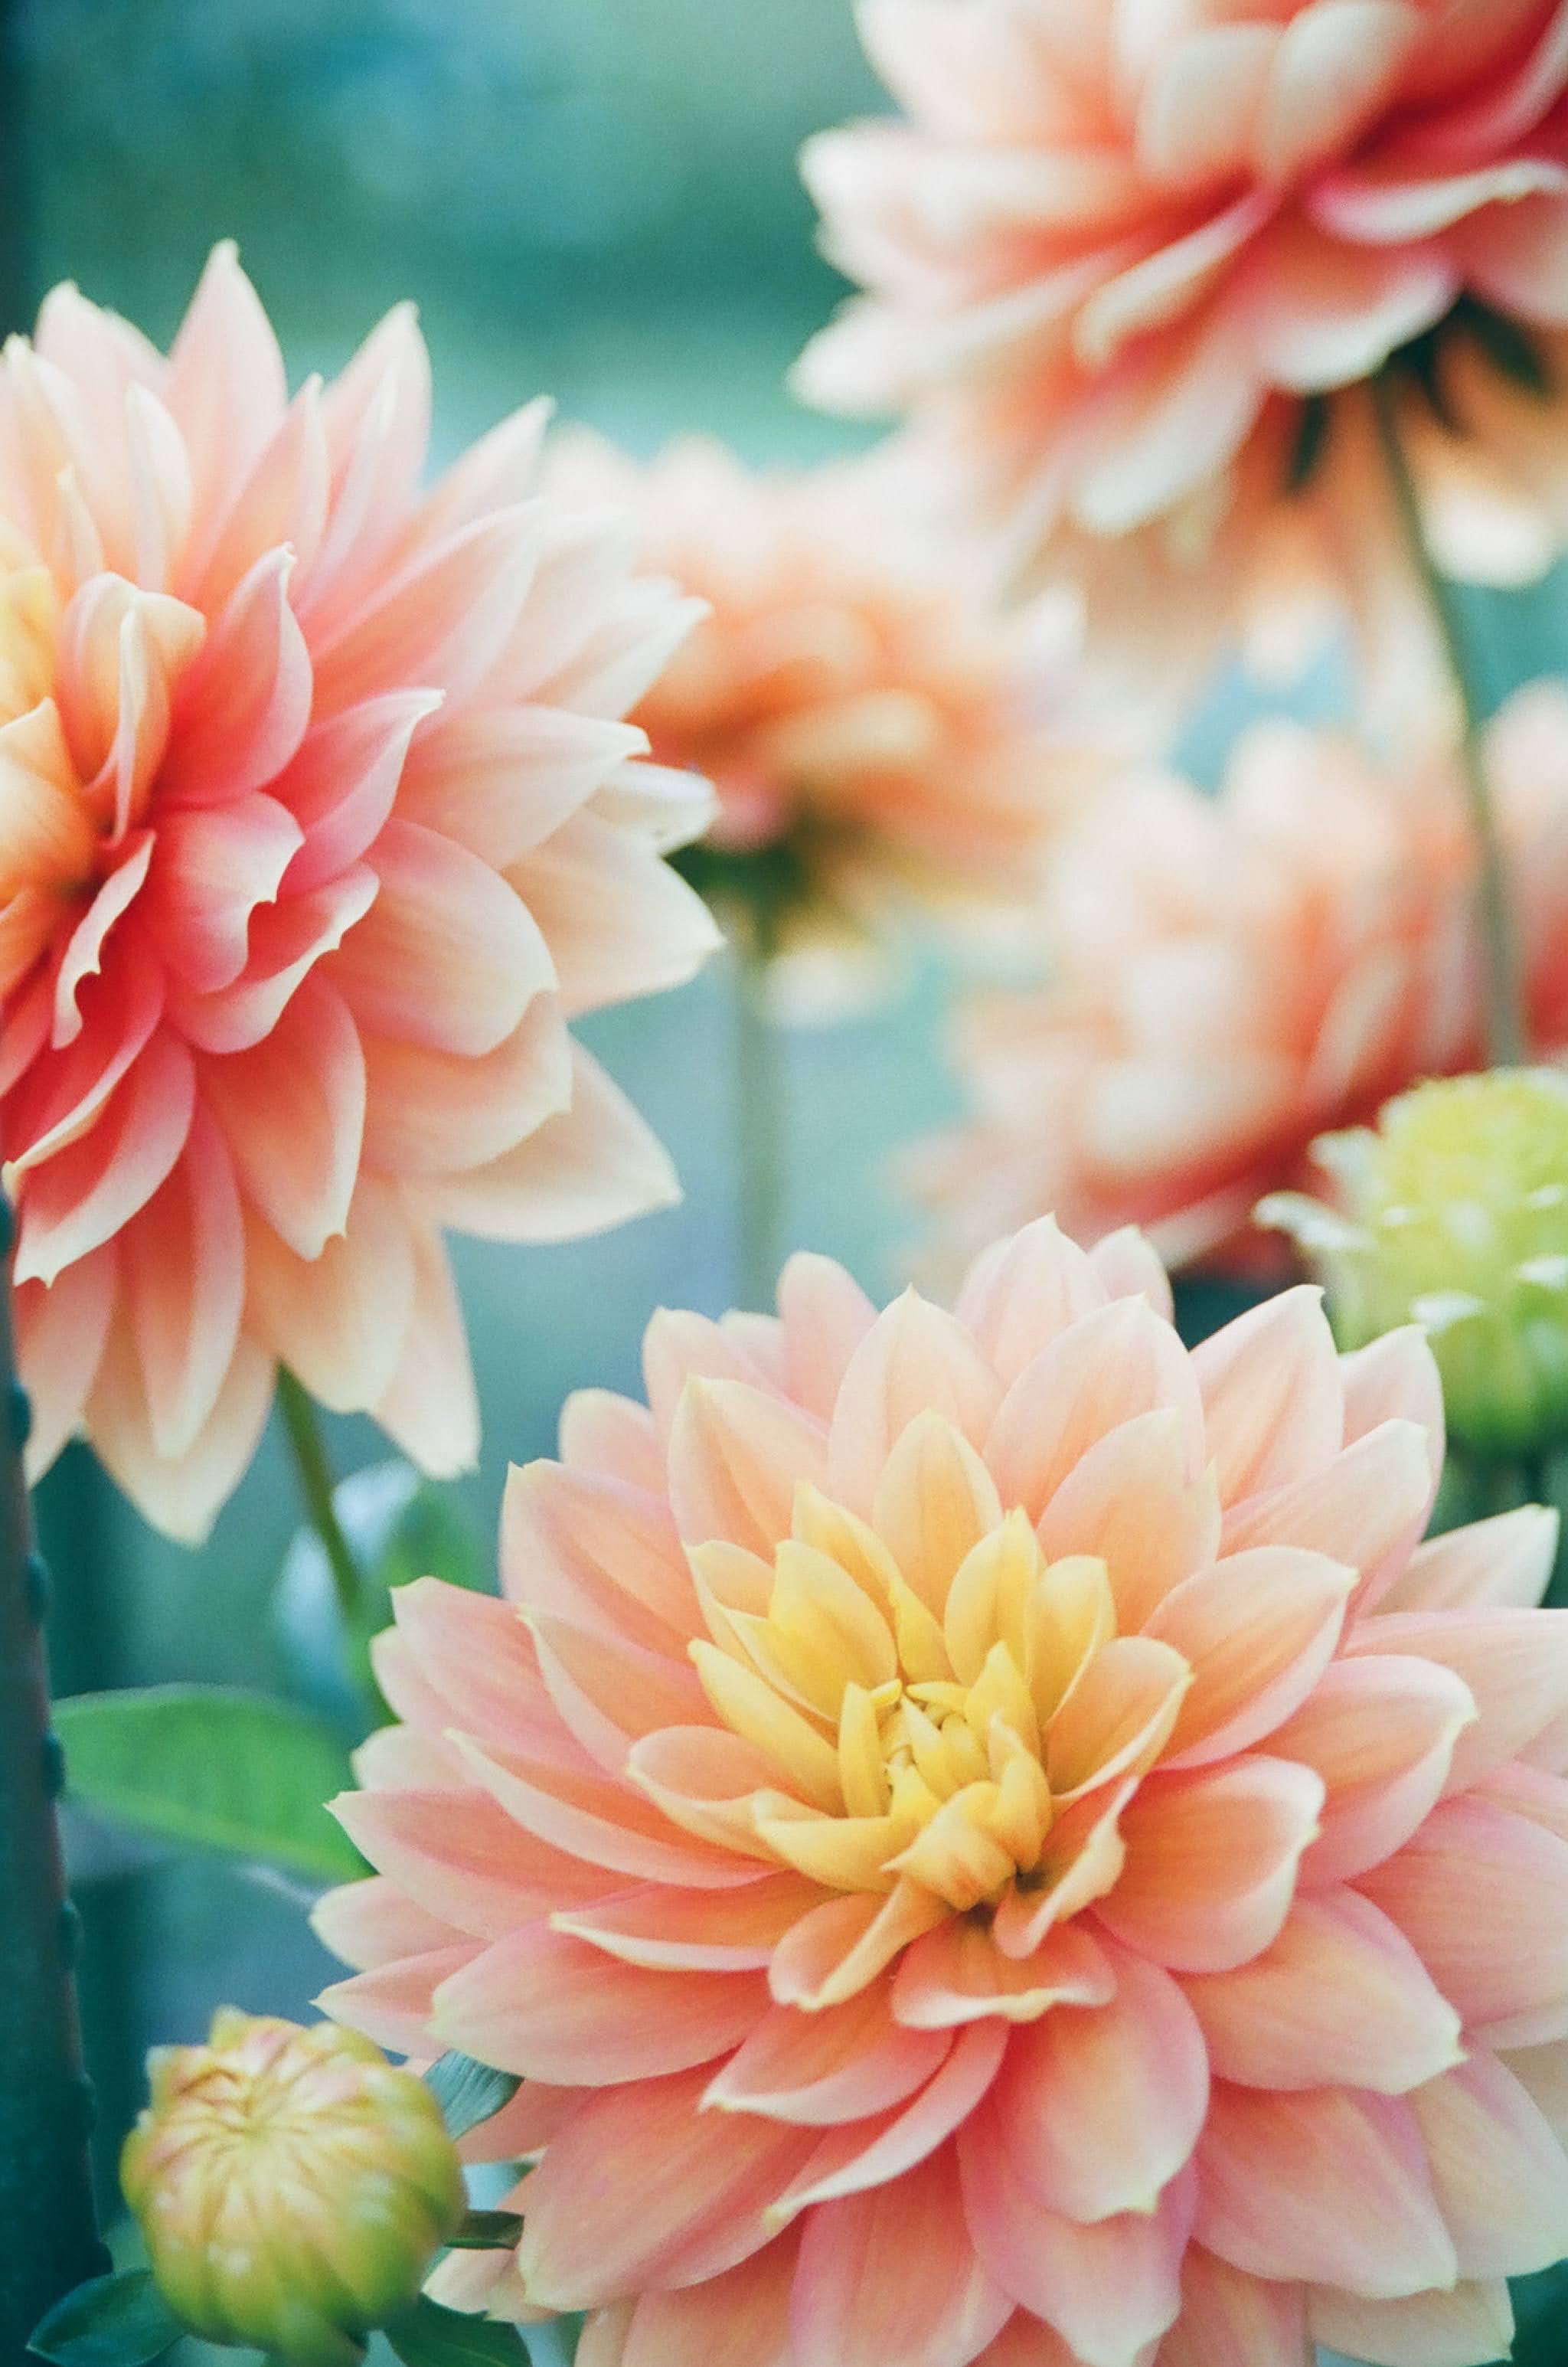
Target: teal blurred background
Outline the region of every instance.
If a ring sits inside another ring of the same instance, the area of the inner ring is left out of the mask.
[[[23,91],[33,293],[65,277],[166,342],[214,240],[236,237],[298,376],[339,366],[387,306],[413,297],[434,355],[438,447],[448,452],[540,391],[639,449],[685,428],[718,432],[758,460],[841,449],[844,432],[792,404],[783,373],[840,291],[818,256],[794,155],[809,130],[881,102],[856,45],[848,0],[731,7],[711,0],[31,0]],[[549,1451],[561,1397],[581,1383],[636,1387],[639,1335],[660,1301],[718,1311],[736,1296],[730,980],[720,965],[685,991],[606,1016],[582,1031],[674,1151],[687,1192],[682,1208],[602,1240],[541,1252],[458,1247],[487,1428],[483,1467],[464,1491],[479,1529],[492,1535],[507,1463]],[[181,1679],[270,1686],[286,1679],[267,1602],[298,1516],[291,1475],[275,1433],[204,1552],[187,1556],[148,1535],[77,1453],[45,1483],[41,1513],[60,1586],[52,1650],[61,1692]],[[137,2101],[143,2047],[199,2033],[215,2000],[298,2013],[331,1973],[292,1898],[213,1863],[123,1861],[91,1836],[76,1852],[89,1940],[85,1973],[106,2168]],[[781,1048],[793,1148],[782,1230],[788,1242],[833,1251],[877,1287],[897,1279],[907,1223],[888,1185],[888,1153],[953,1104],[937,1052],[944,980],[917,959],[896,1007]],[[340,1472],[386,1455],[369,1425],[336,1424],[330,1443]]]

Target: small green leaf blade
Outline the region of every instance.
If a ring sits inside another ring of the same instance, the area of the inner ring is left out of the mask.
[[[520,2238],[524,2222],[519,2214],[505,2210],[469,2210],[457,2230],[447,2239],[451,2248],[490,2250],[513,2248]]]
[[[28,2354],[55,2367],[150,2367],[178,2340],[184,2329],[162,2297],[149,2271],[136,2270],[95,2279],[75,2288],[49,2313],[31,2338]]]
[[[528,2367],[528,2355],[518,2331],[513,2326],[448,2310],[424,2296],[384,2329],[385,2338],[405,2367]]]
[[[322,1805],[354,1782],[347,1750],[320,1720],[266,1695],[227,1688],[174,1685],[66,1698],[55,1705],[54,1722],[66,1751],[68,1794],[79,1806],[152,1838],[269,1865],[316,1886],[350,1880],[365,1872],[362,1859]]]
[[[443,2055],[423,2076],[439,2102],[450,2136],[457,2140],[493,2117],[515,2095],[522,2083],[516,2076],[491,2068],[454,2049]]]

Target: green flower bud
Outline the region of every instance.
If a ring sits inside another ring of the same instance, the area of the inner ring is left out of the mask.
[[[1503,1458],[1535,1453],[1568,1440],[1568,1076],[1544,1070],[1500,1071],[1423,1084],[1385,1105],[1375,1127],[1321,1138],[1313,1153],[1334,1181],[1332,1206],[1295,1194],[1274,1195],[1259,1204],[1258,1221],[1288,1231],[1325,1281],[1337,1332],[1345,1347],[1357,1347],[1405,1322],[1426,1326],[1441,1372],[1450,1429],[1454,1438],[1483,1455]]]
[[[435,2252],[456,2229],[466,2208],[460,2167],[435,2099],[418,2077],[392,2066],[370,2041],[328,2022],[310,2028],[220,2008],[206,2044],[155,2049],[149,2059],[152,2101],[127,2140],[120,2163],[123,2191],[143,2231],[155,2282],[189,2329],[217,2343],[253,2345],[294,2367],[356,2367],[367,2335],[413,2301]]]

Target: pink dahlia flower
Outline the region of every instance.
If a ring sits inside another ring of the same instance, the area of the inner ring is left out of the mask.
[[[1164,1272],[1135,1234],[1084,1253],[1042,1220],[982,1257],[950,1315],[910,1293],[880,1316],[837,1265],[794,1260],[774,1318],[660,1316],[646,1343],[649,1410],[593,1391],[568,1405],[560,1461],[516,1473],[506,1509],[503,1602],[423,1581],[403,1591],[377,1666],[402,1723],[372,1738],[339,1815],[380,1874],[324,1902],[321,1931],[361,1971],[324,2001],[351,2025],[422,2056],[451,2045],[523,2077],[484,2150],[539,2157],[521,2190],[522,2243],[443,2272],[446,2295],[505,2315],[585,2308],[587,2367],[1310,2367],[1314,2339],[1393,2367],[1450,2367],[1507,2348],[1506,2278],[1568,2250],[1568,1614],[1537,1612],[1557,1524],[1533,1507],[1419,1546],[1442,1455],[1440,1389],[1424,1337],[1406,1330],[1341,1359],[1313,1289],[1277,1297],[1190,1354],[1171,1326]]]
[[[753,474],[721,445],[695,439],[676,444],[643,469],[596,438],[578,435],[557,447],[563,487],[638,520],[641,561],[704,599],[709,612],[635,711],[659,761],[711,777],[719,801],[700,871],[722,898],[770,901],[770,920],[788,946],[869,932],[912,901],[957,914],[1026,900],[1043,878],[1046,845],[1105,767],[1111,739],[1105,718],[1092,722],[1079,680],[1077,612],[1054,600],[1004,616],[976,548],[921,524],[931,488],[914,459],[897,447],[811,472]]]
[[[1139,775],[1106,795],[1061,850],[1045,900],[1043,939],[1051,974],[1042,987],[993,993],[964,1014],[955,1048],[975,1116],[916,1158],[913,1181],[962,1252],[1050,1207],[1086,1239],[1138,1222],[1173,1264],[1201,1258],[1245,1264],[1273,1255],[1250,1223],[1260,1195],[1306,1181],[1310,1143],[1323,1131],[1368,1121],[1388,1098],[1424,1076],[1462,1071],[1482,1060],[1482,959],[1475,918],[1473,845],[1459,783],[1447,761],[1386,773],[1338,735],[1270,723],[1243,738],[1218,800],[1171,776]],[[1486,751],[1506,842],[1525,957],[1529,1037],[1538,1054],[1568,1049],[1568,692],[1545,683],[1516,696],[1491,728]]]
[[[198,1535],[241,1475],[265,1421],[279,1362],[331,1408],[369,1410],[425,1469],[446,1474],[473,1458],[478,1414],[442,1228],[524,1241],[592,1231],[673,1195],[668,1161],[615,1089],[566,1033],[570,1014],[685,979],[714,942],[704,911],[660,856],[706,820],[702,786],[638,763],[646,739],[623,720],[685,631],[693,612],[670,585],[634,577],[620,533],[574,522],[536,489],[541,405],[508,420],[424,493],[429,366],[411,311],[393,312],[332,387],[310,379],[290,402],[274,334],[230,247],[217,250],[168,358],[66,286],[45,302],[35,343],[10,342],[0,380],[0,1136],[20,1217],[16,1267],[21,1372],[36,1400],[35,1472],[79,1426],[149,1517],[177,1535]]]
[[[827,407],[875,413],[912,409],[976,468],[1016,560],[1066,561],[1105,592],[1108,622],[1190,635],[1261,566],[1276,595],[1291,546],[1327,529],[1309,572],[1336,559],[1367,406],[1321,449],[1321,406],[1405,350],[1412,387],[1457,374],[1432,409],[1458,433],[1421,435],[1441,554],[1458,570],[1505,579],[1545,567],[1568,527],[1562,404],[1524,387],[1555,374],[1568,317],[1568,16],[1560,0],[1273,0],[1273,6],[1130,7],[1117,0],[862,0],[859,20],[872,58],[906,113],[818,138],[805,155],[831,258],[869,291],[807,354],[802,389]],[[1316,452],[1320,478],[1346,471],[1346,489],[1300,505],[1283,499]]]

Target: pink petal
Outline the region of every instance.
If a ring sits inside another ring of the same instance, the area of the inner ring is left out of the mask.
[[[321,1992],[314,2002],[333,2020],[359,2031],[383,2047],[412,2055],[429,2054],[432,2044],[430,2031],[433,1996],[442,1984],[471,1962],[479,1953],[478,1944],[470,1942],[405,1957],[331,1985]]]
[[[1380,1424],[1333,1456],[1323,1467],[1304,1478],[1235,1504],[1225,1515],[1224,1536],[1227,1551],[1263,1546],[1288,1546],[1310,1548],[1371,1578],[1383,1569],[1427,1521],[1431,1490],[1427,1433],[1413,1421],[1395,1420]]]
[[[904,2030],[891,2019],[886,1988],[879,1984],[838,2006],[807,2014],[793,2005],[766,2009],[737,2052],[714,2078],[704,2101],[708,2105],[814,2127],[863,2120],[900,2104],[939,2069],[952,2045],[946,2033]]]
[[[398,1366],[371,1410],[383,1428],[416,1466],[433,1478],[448,1480],[474,1469],[479,1455],[479,1411],[463,1313],[445,1247],[437,1232],[422,1228],[412,1230],[413,1293]]]
[[[792,2367],[789,2330],[789,2304],[797,2252],[796,2238],[787,2235],[723,2274],[683,2291],[643,2293],[633,2315],[620,2367],[684,2367],[700,2359],[705,2367]]]
[[[1131,1225],[1101,1238],[1089,1251],[1089,1264],[1111,1298],[1139,1295],[1145,1298],[1156,1313],[1168,1321],[1174,1321],[1174,1299],[1168,1270],[1145,1235]]]
[[[1202,1464],[1202,1424],[1191,1362],[1172,1328],[1140,1297],[1109,1304],[1066,1328],[1032,1360],[1010,1387],[983,1445],[987,1460],[1007,1505],[1021,1505],[1037,1521],[1077,1466],[1109,1433],[1155,1410],[1174,1410],[1180,1420],[1190,1478],[1195,1478]]]
[[[1162,1759],[1168,1767],[1203,1765],[1257,1744],[1299,1707],[1325,1671],[1337,1643],[1355,1572],[1322,1554],[1275,1544],[1235,1552],[1181,1583],[1158,1604],[1144,1632],[1175,1648],[1192,1670],[1192,1681]]]
[[[362,1037],[367,1074],[365,1156],[367,1165],[405,1180],[442,1181],[455,1173],[479,1169],[511,1152],[570,1104],[573,1087],[571,1047],[554,996],[538,993],[513,1033],[489,1054],[472,1059],[366,1033]]]
[[[1352,1655],[1406,1654],[1451,1670],[1474,1698],[1480,1718],[1457,1738],[1446,1790],[1464,1790],[1522,1752],[1547,1728],[1568,1713],[1568,1611],[1463,1610],[1391,1614],[1359,1623],[1347,1647]]]
[[[1411,2102],[1427,2149],[1437,2199],[1455,2243],[1461,2277],[1482,2280],[1530,2273],[1550,2267],[1568,2250],[1568,2158],[1548,2123],[1519,2081],[1493,2056],[1483,2050],[1414,2093]]]
[[[459,1934],[406,1897],[387,1876],[372,1875],[326,1892],[310,1912],[311,1928],[332,1954],[361,1971],[457,1943]]]
[[[500,1561],[503,1590],[512,1601],[625,1634],[630,1641],[681,1655],[703,1625],[691,1578],[666,1501],[624,1481],[543,1462],[513,1470],[504,1500]]]
[[[473,2056],[528,2078],[595,2088],[662,2076],[708,2063],[736,2045],[767,2009],[766,1985],[759,1974],[663,1973],[617,1962],[545,1922],[532,1922],[510,1932],[443,1984],[432,2018],[434,2036]]]
[[[17,1283],[36,1279],[51,1285],[66,1268],[109,1241],[148,1202],[171,1172],[186,1142],[196,1105],[196,1075],[189,1053],[171,1030],[154,1035],[119,1083],[92,1131],[67,1146],[28,1177],[21,1200],[15,1273]]]
[[[18,1372],[33,1403],[33,1425],[27,1450],[27,1478],[31,1485],[48,1469],[77,1426],[104,1351],[118,1285],[117,1249],[112,1243],[67,1268],[50,1288],[38,1282],[18,1285],[13,1301]]]
[[[1090,1659],[1053,1718],[1046,1744],[1045,1766],[1052,1792],[1064,1806],[1127,1774],[1141,1774],[1161,1752],[1175,1726],[1191,1679],[1186,1661],[1171,1647],[1147,1637],[1117,1637]]]
[[[1382,1598],[1382,1610],[1427,1613],[1535,1608],[1549,1583],[1558,1547],[1560,1516],[1553,1508],[1526,1504],[1507,1512],[1450,1531],[1422,1545],[1412,1557],[1403,1575]]]
[[[246,1052],[203,1060],[201,1092],[223,1135],[243,1194],[297,1255],[312,1261],[346,1225],[358,1167],[365,1104],[365,1066],[357,1032],[346,1003],[324,977],[305,980],[267,1036]]]
[[[1461,1797],[1442,1803],[1396,1856],[1360,1878],[1359,1887],[1401,1928],[1470,2029],[1496,2045],[1530,2044],[1568,2034],[1568,1842],[1510,1812],[1476,1798]]]
[[[1246,2272],[1271,2279],[1329,2282],[1371,2298],[1393,2298],[1453,2281],[1455,2254],[1427,2177],[1425,2150],[1409,2102],[1343,2089],[1284,2094],[1220,2084],[1214,2090],[1209,2121],[1198,2150],[1200,2197],[1195,2234],[1199,2242]]]
[[[266,1224],[253,1217],[245,1235],[250,1327],[319,1403],[339,1412],[363,1411],[382,1398],[402,1357],[413,1303],[415,1256],[413,1230],[396,1188],[366,1172],[355,1187],[344,1231],[328,1241],[316,1260],[303,1261]]]
[[[1293,1896],[1300,1859],[1314,1833],[1324,1784],[1309,1769],[1280,1759],[1252,1756],[1213,1770],[1147,1780],[1121,1819],[1128,1860],[1116,1888],[1098,1908],[1102,1921],[1124,1943],[1179,1971],[1224,1971],[1263,1952],[1278,1936]]]
[[[633,725],[594,719],[561,708],[525,704],[444,712],[420,734],[399,795],[402,817],[454,839],[499,871],[506,868],[545,844],[591,799],[620,765],[645,751],[646,736]]]
[[[985,1463],[949,1419],[934,1411],[923,1411],[911,1419],[891,1447],[874,1494],[871,1519],[908,1585],[936,1617],[941,1618],[956,1569],[974,1546],[1000,1524],[1005,1508]]]
[[[1010,1385],[1041,1351],[1063,1330],[1102,1305],[1108,1297],[1131,1294],[1107,1287],[1100,1251],[1088,1256],[1060,1230],[1054,1217],[1044,1217],[991,1247],[973,1265],[955,1303],[955,1310],[1006,1387]]]
[[[455,700],[472,695],[506,644],[535,578],[542,526],[537,504],[525,503],[490,513],[414,556],[387,582],[367,592],[342,620],[325,628],[312,618],[318,697],[324,707],[338,708],[384,691],[413,686],[440,691]]]
[[[86,1408],[85,1427],[101,1460],[152,1525],[184,1544],[200,1544],[253,1458],[270,1409],[276,1376],[271,1360],[243,1335],[199,1437],[182,1455],[160,1457],[151,1438],[144,1388],[126,1327],[112,1330]]]
[[[704,1889],[735,1887],[754,1877],[754,1863],[689,1839],[630,1784],[616,1783],[597,1772],[580,1774],[514,1750],[484,1750],[463,1739],[463,1758],[510,1818],[540,1840],[585,1861],[585,1866],[640,1881],[663,1881]],[[598,1896],[622,1886],[597,1882],[586,1895]],[[571,1904],[565,1897],[541,1906]]]
[[[647,1408],[612,1391],[589,1387],[571,1391],[562,1406],[559,1427],[559,1451],[562,1463],[572,1469],[603,1472],[606,1477],[646,1490],[661,1490],[664,1484],[663,1447]]]
[[[290,764],[271,783],[271,793],[291,814],[304,837],[285,875],[288,890],[295,894],[323,884],[365,855],[378,838],[398,798],[413,733],[438,707],[434,693],[396,690],[313,722]],[[418,821],[404,798],[399,805],[404,820]]]
[[[551,1919],[558,1927],[625,1963],[655,1970],[742,1971],[767,1968],[778,1942],[801,1917],[821,1903],[823,1893],[792,1873],[766,1874],[739,1889],[726,1892],[684,1892],[652,1886],[620,1893],[593,1906],[561,1912]]]
[[[1352,1890],[1337,1886],[1297,1898],[1273,1944],[1250,1962],[1228,1972],[1185,1977],[1183,1987],[1203,2033],[1215,2077],[1246,2086],[1278,2090],[1345,2086],[1399,2095],[1436,2077],[1460,2060],[1460,2018],[1436,1988],[1416,1952],[1384,1915]]]
[[[1343,2345],[1378,2367],[1468,2367],[1478,2359],[1505,2357],[1513,2349],[1514,2315],[1506,2283],[1489,2285],[1465,2283],[1393,2302],[1360,2299],[1333,2288],[1309,2293],[1309,2320],[1314,2338],[1337,2350]]]
[[[1161,2192],[1190,2157],[1204,2121],[1209,2093],[1209,2067],[1201,2032],[1178,1984],[1157,1967],[1117,1948],[1111,1951],[1117,1986],[1113,1999],[1090,2008],[1062,2005],[1014,2033],[986,2108],[991,2138],[1001,2146],[1011,2175],[1043,2209],[1086,2224],[1155,2209]]]
[[[250,918],[257,904],[276,902],[281,880],[303,838],[298,824],[275,798],[250,791],[218,806],[173,810],[160,821],[144,907],[167,963],[197,992],[217,991],[233,983],[247,965]]]
[[[458,1933],[484,1941],[502,1940],[527,1920],[578,1901],[590,1901],[615,1887],[596,1868],[536,1840],[483,1791],[433,1788],[346,1792],[331,1805],[333,1813],[377,1870],[389,1874],[415,1904]]]
[[[101,975],[105,953],[111,941],[123,946],[128,933],[116,930],[140,895],[149,874],[154,843],[152,833],[133,834],[120,844],[118,862],[95,894],[67,942],[55,979],[53,1043],[56,1049],[74,1042],[85,1023],[79,1002],[85,983]]]
[[[668,1154],[617,1086],[575,1040],[570,1045],[571,1078],[570,1103],[510,1151],[444,1182],[438,1194],[442,1222],[480,1238],[507,1241],[547,1242],[588,1237],[679,1201],[681,1190]]]
[[[311,658],[288,597],[293,556],[285,549],[265,553],[235,588],[180,682],[159,783],[160,799],[199,805],[219,802],[269,784],[293,758],[303,738],[312,708]]]
[[[1211,1565],[1221,1546],[1221,1507],[1213,1472],[1193,1478],[1188,1433],[1180,1413],[1163,1408],[1123,1423],[1093,1444],[1057,1489],[1039,1520],[1037,1534],[1049,1559],[1084,1552],[1105,1560],[1122,1632],[1142,1628],[1162,1599],[1193,1573]]]
[[[1222,1497],[1227,1502],[1309,1477],[1338,1452],[1344,1436],[1344,1399],[1337,1356],[1317,1289],[1303,1285],[1267,1300],[1207,1340],[1191,1355],[1202,1393],[1210,1450],[1216,1459]]]
[[[210,515],[237,474],[250,468],[284,411],[287,391],[283,361],[266,315],[241,266],[232,242],[215,246],[171,352],[164,398],[182,432],[191,464],[194,515]]]
[[[820,1420],[829,1421],[848,1365],[876,1320],[876,1309],[851,1276],[832,1260],[799,1251],[784,1266],[778,1285],[778,1309],[784,1327],[789,1397]]]
[[[1475,1717],[1474,1702],[1457,1678],[1424,1660],[1368,1659],[1334,1663],[1303,1708],[1270,1737],[1271,1750],[1314,1768],[1327,1787],[1320,1830],[1303,1861],[1303,1878],[1316,1884],[1355,1877],[1389,1856],[1416,1831],[1443,1792],[1458,1738]]]
[[[1000,1952],[987,1928],[970,1918],[953,1917],[907,1948],[893,1980],[893,2010],[899,2022],[914,2029],[944,2029],[992,2019],[1027,2023],[1057,2006],[1101,2006],[1114,1995],[1116,1978],[1109,1956],[1089,1931],[1076,1921],[1053,1930],[1035,1953],[1019,1962]]]
[[[682,1538],[690,1545],[723,1538],[769,1557],[790,1531],[795,1490],[802,1480],[821,1484],[828,1455],[819,1426],[800,1411],[770,1394],[737,1382],[692,1380],[682,1397],[669,1445],[670,1502]]]
[[[326,511],[328,463],[321,413],[320,381],[307,379],[255,457],[247,475],[226,477],[222,498],[215,508],[201,512],[178,563],[177,583],[183,595],[210,617],[220,612],[248,572],[264,554],[288,545],[307,570],[319,542]]]
[[[399,1709],[399,1716],[443,1733],[457,1727],[482,1744],[536,1751],[583,1774],[592,1772],[582,1750],[565,1733],[543,1680],[533,1638],[520,1613],[510,1603],[427,1577],[393,1590],[392,1603],[397,1633],[418,1671],[423,1699]]]
[[[723,941],[706,907],[649,841],[591,811],[573,816],[543,844],[509,866],[506,878],[526,905],[548,946],[567,1013],[572,1016],[686,982]]]
[[[807,2207],[894,2183],[937,2150],[969,2117],[986,2094],[1002,2060],[1006,2041],[1004,2025],[993,2022],[960,2032],[939,2071],[908,2105],[867,2121],[827,2132],[796,2178],[768,2210],[770,2222],[780,2225]]]
[[[1187,2255],[1183,2271],[1181,2316],[1159,2350],[1160,2367],[1314,2367],[1315,2353],[1308,2337],[1303,2296],[1298,2287],[1267,2282],[1243,2274],[1221,2259],[1193,2244]]]
[[[942,1415],[973,1447],[981,1445],[998,1396],[998,1383],[963,1325],[909,1290],[879,1316],[848,1363],[831,1421],[829,1492],[852,1511],[869,1514],[884,1466],[909,1423],[922,1412]]]
[[[791,2328],[795,2350],[818,2367],[862,2367],[870,2355],[897,2358],[901,2367],[965,2367],[1010,2316],[1010,2303],[978,2261],[965,2232],[956,2158],[946,2149],[908,2171],[895,2184],[813,2208],[806,2219],[792,2300]]]
[[[251,1050],[274,1031],[301,984],[326,955],[333,954],[370,908],[378,892],[375,873],[359,866],[328,885],[255,910],[250,925],[250,956],[246,969],[231,987],[214,994],[199,995],[172,980],[171,1014],[194,1048],[221,1056]]]
[[[175,1458],[191,1450],[212,1413],[237,1347],[245,1285],[244,1247],[240,1202],[229,1157],[210,1116],[197,1106],[184,1150],[170,1176],[124,1231],[121,1278],[146,1390],[152,1440],[159,1455]]]
[[[855,1996],[909,1944],[947,1920],[951,1912],[945,1902],[924,1892],[906,1876],[889,1896],[849,1895],[831,1899],[801,1920],[777,1946],[770,1969],[770,1985],[776,2002],[816,2011]]]

